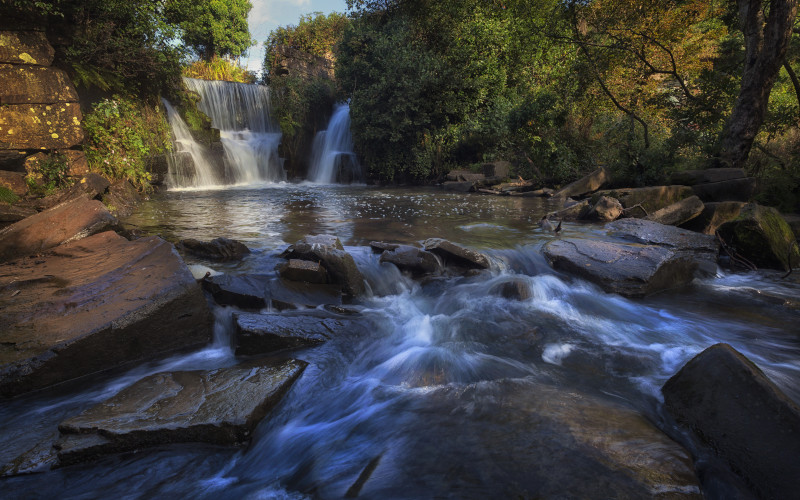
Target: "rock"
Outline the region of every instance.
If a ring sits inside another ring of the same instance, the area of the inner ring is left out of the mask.
[[[485,175],[480,173],[476,173],[468,170],[451,170],[446,176],[447,181],[452,182],[467,182],[474,183],[485,179]]]
[[[552,189],[546,187],[530,191],[521,193],[520,196],[527,197],[551,197],[555,191]]]
[[[383,251],[390,250],[388,251],[394,250],[401,246],[400,244],[391,243],[375,241],[370,241],[369,245],[374,253],[382,253]]]
[[[287,280],[304,282],[316,284],[324,284],[328,283],[328,274],[324,267],[318,262],[308,261],[297,259],[291,259],[279,267],[279,272],[281,277]]]
[[[208,242],[201,241],[194,239],[185,239],[180,241],[176,246],[179,250],[200,258],[217,261],[223,261],[240,260],[251,252],[246,245],[236,240],[220,237]]]
[[[666,407],[679,423],[688,427],[736,472],[746,479],[759,498],[794,498],[800,487],[800,436],[800,408],[775,386],[757,366],[727,344],[716,344],[693,358],[662,387]]]
[[[507,161],[501,160],[489,163],[484,163],[482,166],[483,175],[487,178],[494,177],[504,178],[508,178],[510,174],[511,163]]]
[[[423,244],[424,250],[437,255],[443,260],[445,266],[453,265],[470,269],[488,269],[490,266],[488,258],[484,255],[476,251],[465,248],[443,239],[437,238],[433,238],[426,240]]]
[[[746,202],[752,199],[757,187],[757,180],[751,177],[750,178],[738,179],[720,182],[700,184],[692,186],[693,191],[701,200],[709,202],[732,201],[741,201]]]
[[[10,226],[0,230],[0,262],[41,252],[62,244],[90,236],[108,229],[118,222],[99,201],[80,198],[62,204],[43,212],[33,215]]]
[[[689,257],[697,261],[701,269],[705,269],[712,274],[716,271],[716,263],[719,252],[719,246],[715,237],[696,233],[691,231],[657,223],[657,222],[638,219],[622,219],[606,224],[605,228],[609,234],[638,244],[662,246],[674,251],[678,254]]]
[[[160,186],[166,183],[169,171],[169,166],[167,158],[167,155],[163,154],[159,155],[150,156],[145,159],[145,168],[151,175],[151,184],[155,186]]]
[[[685,285],[691,282],[698,267],[698,261],[665,248],[653,245],[638,245],[606,241],[565,238],[548,242],[544,248],[544,254],[553,268],[572,274],[597,284],[605,291],[629,297],[640,297],[660,291]]]
[[[269,299],[273,308],[277,310],[304,308],[315,308],[322,305],[338,305],[342,303],[341,287],[337,285],[323,284],[313,284],[305,282],[290,281],[278,278],[270,280],[267,284],[267,288]]]
[[[611,197],[601,196],[584,217],[590,219],[608,222],[618,219],[622,215],[623,207],[619,201]]]
[[[52,63],[55,52],[43,32],[35,31],[0,31],[0,63],[23,64],[31,65],[48,66]]]
[[[532,295],[528,283],[520,279],[516,278],[509,281],[506,281],[490,289],[489,293],[508,299],[510,299],[522,301],[530,299]]]
[[[111,398],[61,423],[59,429],[63,437],[58,443],[60,466],[68,465],[93,459],[102,454],[116,453],[172,443],[199,442],[221,445],[237,445],[247,442],[256,426],[282,398],[307,365],[304,361],[290,360],[281,363],[265,362],[240,365],[208,371],[184,371],[157,373],[140,380]]]
[[[0,229],[8,225],[22,220],[30,216],[37,214],[38,212],[32,208],[10,205],[4,203],[0,203]]]
[[[553,220],[562,220],[573,221],[584,218],[590,209],[590,200],[582,200],[582,201],[557,211],[551,212],[547,214],[547,218]]]
[[[474,182],[470,181],[462,181],[458,182],[454,181],[447,181],[442,184],[443,189],[446,191],[469,192],[474,190]]]
[[[154,236],[130,241],[112,232],[106,232],[60,246],[55,250],[35,259],[23,259],[11,264],[0,265],[0,337],[0,396],[8,397],[39,389],[90,374],[153,358],[180,349],[196,348],[210,341],[213,319],[201,292],[190,272],[170,244]]]
[[[25,196],[28,192],[28,186],[25,180],[25,175],[20,173],[0,170],[0,187],[3,187],[9,190],[19,197]]]
[[[796,214],[783,214],[784,220],[788,223],[797,239],[800,239],[800,215]]]
[[[723,224],[736,218],[745,204],[744,202],[728,201],[730,202],[713,202],[705,203],[703,211],[696,217],[680,225],[680,227],[686,229],[710,235],[714,235],[719,227]]]
[[[61,150],[57,152],[66,158],[68,169],[67,175],[72,178],[83,178],[90,174],[88,163],[85,153],[83,151],[73,150]]]
[[[65,71],[56,68],[26,65],[0,64],[0,103],[7,105],[16,104],[50,104],[71,102],[78,103],[78,95]]]
[[[678,226],[698,216],[704,210],[704,203],[696,196],[691,196],[648,215],[645,219],[667,225]]]
[[[84,133],[81,124],[82,116],[79,105],[75,103],[62,103],[50,105],[41,104],[27,105],[8,105],[0,106],[0,149],[14,150],[29,149],[67,149],[79,144],[84,140]]]
[[[269,294],[267,288],[267,283],[271,277],[265,275],[239,275],[221,274],[223,275],[212,276],[201,281],[202,288],[210,293],[217,304],[224,306],[233,306],[243,309],[250,309],[259,310],[265,308],[269,302]]]
[[[58,459],[56,451],[52,446],[58,437],[58,433],[55,429],[47,438],[40,441],[17,457],[12,461],[0,467],[0,477],[44,472],[57,465]]]
[[[747,178],[746,172],[740,168],[712,168],[701,170],[689,170],[676,172],[671,175],[671,184],[678,185],[693,186],[697,184],[721,182],[731,180]]]
[[[344,293],[351,296],[363,294],[366,290],[363,276],[356,265],[352,256],[346,252],[338,238],[331,235],[313,235],[308,236],[287,248],[280,256],[289,259],[299,259],[320,262],[327,271],[331,282],[342,286]]]
[[[343,329],[352,330],[354,321],[334,318],[327,318],[308,315],[265,314],[239,313],[234,316],[236,327],[236,355],[252,355],[263,354],[285,349],[312,346],[326,341]]]
[[[124,218],[131,215],[140,201],[141,197],[138,192],[128,180],[122,179],[110,185],[107,194],[102,195],[101,199],[111,213],[117,217]]]
[[[789,259],[791,250],[791,261],[795,266],[800,260],[800,251],[796,245],[792,245],[795,237],[790,227],[776,209],[752,203],[742,207],[740,213],[737,218],[721,225],[718,230],[720,235],[726,243],[742,256],[749,260],[758,267],[776,269],[789,270]]]
[[[384,251],[380,258],[380,263],[391,263],[398,267],[401,271],[405,271],[415,275],[421,275],[434,273],[440,270],[440,266],[439,262],[433,254],[416,247],[405,245],[399,245],[396,249]]]
[[[605,167],[601,167],[584,177],[566,186],[554,193],[554,197],[568,198],[569,197],[581,197],[594,192],[598,190],[610,180],[610,176]]]
[[[694,194],[691,187],[673,185],[675,186],[657,186],[638,188],[630,188],[602,191],[597,194],[603,196],[607,196],[618,199],[622,205],[626,210],[626,216],[633,217],[643,217],[648,215]],[[639,213],[627,210],[638,206],[642,207],[637,209]]]
[[[519,181],[517,182],[503,183],[495,185],[494,189],[499,191],[503,194],[522,193],[532,191],[536,189],[536,185],[532,182],[528,181]]]

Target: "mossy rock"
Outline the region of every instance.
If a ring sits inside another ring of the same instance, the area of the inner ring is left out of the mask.
[[[752,203],[743,207],[737,218],[720,226],[719,233],[726,243],[757,266],[761,268],[779,269],[789,271],[790,263],[796,266],[800,263],[800,252],[797,245],[791,245],[795,238],[790,226],[776,209]]]

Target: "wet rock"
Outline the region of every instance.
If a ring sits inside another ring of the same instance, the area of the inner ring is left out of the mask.
[[[58,103],[50,105],[42,104],[8,105],[0,106],[0,149],[22,150],[27,149],[68,149],[81,143],[85,137],[81,124],[82,116],[79,105],[75,103]]]
[[[0,63],[22,64],[31,65],[48,66],[52,63],[55,53],[47,38],[43,32],[35,31],[0,31]]]
[[[590,200],[583,200],[573,204],[571,204],[560,210],[548,213],[546,218],[553,220],[560,220],[573,221],[584,218],[589,213],[590,207]]]
[[[752,199],[757,187],[757,179],[752,178],[737,179],[719,182],[699,184],[692,186],[693,191],[701,200],[709,202],[734,201],[741,201],[746,202]]]
[[[172,443],[199,442],[220,445],[237,445],[247,442],[256,426],[281,399],[305,368],[305,361],[289,360],[281,363],[254,363],[208,371],[185,371],[158,373],[142,379],[111,398],[61,423],[59,427],[62,437],[58,444],[60,466],[68,465],[93,459],[103,454],[116,453]]]
[[[49,104],[71,102],[78,102],[78,95],[66,73],[62,69],[29,65],[22,65],[0,64],[0,104]]]
[[[607,292],[630,297],[639,297],[667,289],[681,286],[691,282],[698,267],[696,260],[665,248],[653,245],[641,245],[607,241],[564,238],[546,243],[543,253],[553,268],[566,272],[595,283]]]
[[[618,219],[622,214],[623,208],[620,202],[613,198],[605,196],[601,196],[594,204],[584,218],[608,222]]]
[[[374,253],[382,253],[383,251],[390,250],[388,251],[394,250],[401,246],[400,244],[374,241],[370,241],[369,245]]]
[[[796,214],[783,214],[784,220],[788,223],[794,234],[797,239],[800,239],[800,215]]]
[[[62,204],[48,210],[29,217],[1,230],[0,231],[0,262],[41,252],[65,243],[80,239],[107,230],[118,222],[99,201],[80,198]]]
[[[308,236],[287,248],[280,256],[289,259],[299,259],[320,262],[327,271],[331,282],[341,285],[344,293],[351,296],[355,296],[363,294],[365,290],[364,279],[352,256],[346,252],[338,238],[331,235],[313,235]]]
[[[704,203],[696,196],[691,196],[673,204],[663,208],[649,215],[644,219],[667,225],[678,226],[698,216],[704,210]]]
[[[297,259],[291,259],[279,267],[279,273],[281,277],[287,280],[319,284],[324,284],[328,283],[328,274],[324,267],[318,262],[308,261]]]
[[[28,191],[28,187],[25,179],[25,175],[21,173],[8,171],[0,170],[0,187],[4,187],[12,192],[17,196],[22,196],[26,195]]]
[[[169,166],[166,154],[156,155],[150,156],[145,159],[145,168],[151,175],[151,184],[155,186],[160,186],[165,184],[169,173]]]
[[[470,181],[447,181],[442,184],[443,189],[446,191],[465,192],[469,192],[474,190],[474,182]]]
[[[443,261],[445,266],[453,265],[469,269],[488,269],[490,266],[488,258],[484,255],[476,251],[465,248],[443,239],[437,238],[433,238],[426,240],[423,244],[424,250],[438,255]]]
[[[490,289],[489,293],[508,299],[523,301],[529,299],[532,295],[530,287],[526,281],[517,278],[502,283]]]
[[[644,245],[656,245],[668,248],[680,255],[688,256],[698,261],[701,267],[711,264],[715,272],[719,248],[718,242],[713,236],[705,235],[672,226],[660,224],[656,222],[639,219],[622,219],[606,224],[605,228],[610,235]]]
[[[123,179],[117,181],[109,186],[107,193],[102,195],[101,199],[111,213],[117,217],[122,218],[130,216],[141,201],[141,197],[138,192],[129,181]]]
[[[221,274],[223,275],[212,276],[201,281],[202,288],[210,293],[217,304],[225,306],[233,306],[243,309],[250,309],[259,310],[265,308],[269,301],[269,294],[267,288],[267,283],[271,277],[264,275],[241,275]]]
[[[795,239],[793,232],[781,215],[776,209],[752,203],[744,206],[736,218],[721,225],[718,230],[720,235],[728,245],[741,255],[749,260],[758,267],[776,269],[789,270],[790,252],[792,263],[800,262],[800,251],[797,246],[792,244]]]
[[[714,235],[719,227],[726,222],[733,220],[738,216],[745,203],[741,202],[730,201],[728,202],[713,202],[705,203],[703,211],[696,217],[680,225],[682,228],[710,235]]]
[[[568,185],[554,193],[554,197],[568,198],[569,197],[581,197],[594,192],[598,190],[610,180],[610,176],[605,167],[601,167],[584,177]]]
[[[672,184],[677,185],[693,186],[698,184],[722,182],[730,180],[743,179],[747,177],[746,171],[740,168],[712,168],[701,170],[689,170],[676,172],[672,174],[671,179]]]
[[[16,222],[18,222],[28,217],[39,213],[34,209],[21,206],[10,205],[0,202],[0,229]]]
[[[483,175],[487,178],[495,177],[502,178],[508,178],[510,174],[511,164],[510,162],[502,160],[498,160],[490,163],[483,163],[482,168]]]
[[[800,486],[800,463],[797,459],[800,454],[800,409],[754,364],[727,344],[716,344],[693,358],[662,387],[666,407],[679,423],[689,428],[735,471],[746,479],[759,498],[794,498]]]
[[[130,241],[112,232],[105,232],[81,240],[68,243],[40,257],[0,265],[0,370],[0,396],[9,397],[178,350],[198,347],[210,341],[213,319],[200,290],[190,272],[170,244],[154,236]]]
[[[222,237],[207,242],[194,239],[185,239],[180,241],[175,247],[179,250],[200,258],[217,261],[223,261],[240,260],[250,253],[249,248],[239,241]]]
[[[52,447],[58,436],[58,432],[54,430],[48,438],[42,440],[26,451],[9,463],[0,466],[0,477],[44,472],[57,465],[58,459],[56,450]]]
[[[393,250],[388,250],[383,252],[380,258],[381,263],[392,263],[402,271],[408,272],[414,275],[421,275],[434,273],[440,270],[440,264],[436,257],[431,253],[416,247],[405,245],[400,245]]]
[[[413,453],[387,454],[360,488],[360,498],[385,498],[395,496],[399,490],[409,498],[433,498],[455,496],[462,498],[703,498],[689,454],[642,416],[623,404],[576,392],[520,380],[500,380],[435,389],[427,393],[419,415],[404,435],[406,445]],[[352,482],[356,482],[358,470],[353,475]]]
[[[236,355],[252,355],[268,353],[284,349],[312,346],[317,345],[326,341],[343,329],[352,329],[353,321],[333,318],[326,318],[309,315],[263,314],[239,313],[234,316],[236,327]]]
[[[337,305],[342,303],[341,287],[337,285],[325,284],[316,284],[279,279],[271,279],[267,284],[267,288],[271,305],[274,309],[279,310],[306,308],[315,308],[322,305]]]
[[[618,199],[622,205],[626,210],[626,216],[631,217],[644,217],[648,215],[694,194],[691,187],[687,186],[674,185],[670,186],[657,186],[638,188],[627,188],[603,191],[599,192],[598,195],[607,196]]]

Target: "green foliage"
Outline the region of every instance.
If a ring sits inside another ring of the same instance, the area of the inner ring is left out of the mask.
[[[0,0],[0,13],[6,9],[31,15],[43,16],[50,15],[63,16],[63,12],[61,9],[62,0]]]
[[[239,65],[228,60],[215,56],[210,61],[202,60],[198,60],[183,68],[183,76],[193,78],[207,80],[219,80],[243,83],[255,83],[255,75]]]
[[[283,27],[279,27],[271,32],[267,40],[264,44],[266,50],[264,66],[266,74],[270,74],[277,61],[276,47],[285,46],[297,49],[315,56],[332,59],[335,49],[350,21],[344,14],[333,12],[326,16],[319,12],[301,16],[297,25]]]
[[[28,173],[26,180],[30,192],[36,195],[45,196],[52,194],[57,190],[69,186],[72,181],[68,178],[69,166],[67,157],[63,154],[53,153],[34,163],[32,168]]]
[[[255,43],[250,36],[247,17],[252,7],[250,0],[207,0],[199,2],[195,0],[167,0],[165,12],[168,20],[178,25],[181,31],[180,36],[184,43],[203,59],[209,61],[216,56],[227,56],[238,57],[244,53]]]
[[[87,157],[91,169],[100,172],[113,179],[128,179],[139,191],[149,191],[150,174],[146,169],[146,158],[151,155],[164,153],[171,148],[170,133],[166,119],[159,106],[151,106],[146,103],[115,95],[113,99],[106,99],[96,104],[88,115],[84,117],[83,125],[86,131]]]
[[[19,198],[14,192],[4,186],[0,186],[0,203],[13,204],[17,202]]]

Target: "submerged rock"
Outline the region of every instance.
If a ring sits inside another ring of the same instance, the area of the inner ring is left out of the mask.
[[[433,238],[426,240],[423,244],[424,250],[438,255],[444,262],[446,266],[453,265],[469,269],[488,269],[490,266],[488,258],[484,255],[473,250],[465,248],[443,239],[439,238]]]
[[[290,360],[278,364],[268,363],[245,364],[209,371],[185,371],[158,373],[142,379],[111,398],[61,423],[59,427],[62,436],[58,444],[60,465],[68,465],[93,459],[103,454],[122,452],[171,443],[200,442],[221,445],[236,445],[248,441],[254,428],[280,400],[306,367],[304,361]]]
[[[9,397],[178,350],[198,347],[210,342],[213,318],[199,287],[188,269],[170,244],[154,236],[130,241],[112,232],[106,232],[64,245],[36,259],[23,259],[11,264],[0,265],[0,366],[0,396]]]
[[[287,259],[297,259],[320,262],[325,268],[328,273],[331,282],[340,285],[344,293],[351,296],[362,295],[366,289],[364,282],[364,278],[351,255],[345,251],[340,241],[336,236],[328,235],[311,235],[290,246],[280,255]]]
[[[727,344],[716,344],[699,354],[691,360],[662,387],[666,407],[678,422],[688,427],[736,472],[746,480],[760,498],[794,498],[800,488],[800,408],[775,386],[757,366]]]
[[[117,223],[116,218],[111,215],[101,202],[81,197],[24,219],[0,231],[0,262],[38,253],[68,242],[81,239],[106,230]]]
[[[392,250],[386,250],[381,254],[380,261],[393,264],[402,271],[405,271],[417,276],[421,275],[434,273],[440,270],[440,264],[434,254],[413,246],[405,245],[400,245]]]
[[[241,242],[223,237],[219,237],[207,242],[194,239],[183,239],[175,246],[180,250],[200,258],[218,261],[240,260],[250,253],[249,248]]]
[[[508,299],[518,300],[521,301],[530,299],[532,295],[530,287],[527,282],[519,278],[515,278],[493,287],[489,290],[489,293]]]
[[[789,259],[795,267],[800,261],[800,249],[794,244],[795,236],[788,224],[776,209],[752,203],[744,206],[737,217],[733,220],[725,223],[719,227],[719,234],[730,247],[759,267],[765,268],[786,270],[790,270]]]
[[[594,192],[598,190],[609,181],[610,176],[605,167],[601,167],[584,177],[566,186],[553,194],[553,197],[559,197],[563,198],[574,197],[581,197]]]
[[[235,351],[237,355],[251,355],[268,353],[284,349],[317,345],[324,342],[343,329],[353,329],[353,321],[334,318],[328,318],[311,315],[265,314],[240,313],[234,316],[236,331]]]
[[[691,196],[661,209],[645,217],[645,219],[667,225],[677,226],[687,222],[701,214],[704,208],[703,202],[696,196]]]
[[[329,282],[327,270],[318,262],[309,261],[297,259],[291,259],[279,267],[279,273],[285,280],[304,282],[315,284],[325,284]]]

